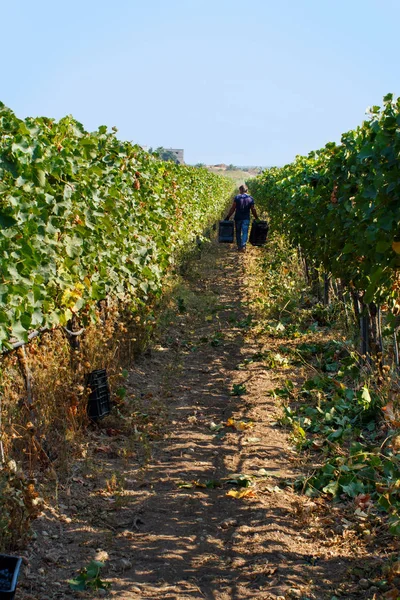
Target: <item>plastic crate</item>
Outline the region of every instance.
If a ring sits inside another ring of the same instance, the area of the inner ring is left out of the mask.
[[[90,419],[94,421],[98,420],[109,414],[111,410],[111,405],[110,392],[106,370],[104,369],[98,369],[89,373],[86,379],[86,384],[91,390],[88,400],[87,412]]]
[[[267,221],[253,221],[252,224],[249,240],[250,244],[254,246],[262,246],[266,243],[269,227]]]
[[[219,230],[218,241],[221,243],[233,243],[234,239],[234,222],[231,220],[224,220],[219,222]]]
[[[20,569],[23,560],[19,557],[0,554],[0,600],[8,600],[14,598]]]

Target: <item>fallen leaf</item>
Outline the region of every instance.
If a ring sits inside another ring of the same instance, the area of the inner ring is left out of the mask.
[[[352,527],[354,527],[354,523],[344,518],[342,518],[342,523],[344,528],[346,529]]]
[[[206,489],[204,488],[213,489],[219,487],[223,484],[218,480],[208,480],[204,482],[202,482],[198,480],[193,480],[190,482],[178,482],[177,485],[179,488],[186,489],[190,489],[197,488]]]
[[[243,431],[251,428],[254,427],[254,423],[250,421],[250,422],[239,421],[239,422],[235,424],[235,428],[240,431]]]
[[[281,493],[284,491],[278,486],[272,486],[268,485],[263,488],[263,489],[271,493],[273,492],[277,493]]]
[[[216,424],[215,422],[211,422],[209,426],[210,430],[213,431],[219,431],[223,426],[224,428],[224,424],[220,423],[221,424]]]
[[[400,421],[396,419],[396,417],[394,411],[393,403],[389,402],[386,406],[382,407],[382,412],[383,410],[385,420],[395,427],[400,427]]]
[[[205,488],[207,487],[206,483],[203,483],[197,480],[194,480],[192,483],[194,487],[199,488]]]
[[[354,500],[355,505],[362,509],[364,509],[372,505],[371,496],[370,494],[359,494]]]
[[[232,490],[228,491],[226,495],[232,497],[237,498],[252,497],[256,497],[256,493],[252,489],[248,488],[243,488],[239,490]]]
[[[270,475],[266,469],[262,468],[258,470],[257,475],[257,476],[262,477],[269,477]]]
[[[106,431],[107,435],[110,437],[116,436],[122,433],[121,430],[119,430],[111,428],[107,428]]]
[[[236,485],[239,487],[250,487],[252,484],[252,480],[251,476],[248,476],[244,474],[239,474],[235,475],[231,475],[226,481],[226,483]]]
[[[230,418],[226,421],[225,426],[227,427],[231,427],[237,430],[238,431],[244,431],[253,427],[254,427],[254,423],[251,421],[247,422],[243,421],[237,421],[232,418]]]
[[[219,487],[223,486],[222,485],[221,481],[217,480],[207,480],[206,483],[206,487],[209,489],[213,489]]]
[[[400,561],[396,561],[390,568],[390,577],[397,576],[400,574]]]
[[[107,454],[113,452],[113,450],[111,446],[98,446],[94,448],[94,451],[97,453],[103,453]]]
[[[322,448],[325,442],[324,440],[318,439],[314,439],[312,443],[312,445],[313,447],[318,449]]]
[[[187,482],[178,482],[177,484],[179,488],[188,489],[192,489],[194,487],[193,483]]]
[[[394,589],[390,590],[384,594],[383,593],[383,598],[385,598],[387,600],[397,600],[397,599],[400,595],[400,591],[396,588],[392,588]]]

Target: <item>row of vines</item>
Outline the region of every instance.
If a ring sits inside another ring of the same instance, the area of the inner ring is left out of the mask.
[[[98,301],[110,296],[135,305],[160,293],[162,279],[179,251],[204,231],[219,215],[231,190],[231,183],[205,170],[161,161],[137,146],[120,140],[103,125],[94,133],[87,133],[81,124],[69,117],[57,121],[47,118],[18,119],[11,110],[0,104],[0,250],[2,258],[0,281],[0,344],[6,345],[11,338],[26,341],[30,330],[67,324],[75,313],[84,322],[94,318]]]
[[[230,181],[203,169],[162,161],[139,146],[118,140],[115,131],[102,126],[91,134],[70,116],[57,121],[47,118],[20,119],[0,102],[0,353],[0,552],[21,548],[30,534],[30,522],[41,512],[42,504],[39,493],[48,499],[54,491],[51,483],[68,473],[74,461],[87,455],[89,375],[98,369],[106,369],[115,410],[110,417],[118,431],[131,435],[134,430],[133,452],[139,452],[156,433],[135,406],[135,398],[127,397],[125,381],[132,358],[143,349],[156,323],[158,307],[184,256],[196,246],[223,211],[234,186]],[[40,477],[40,473],[51,474],[50,479]]]
[[[275,392],[284,405],[281,423],[292,428],[292,437],[300,448],[312,453],[314,467],[311,475],[297,482],[300,489],[310,496],[321,495],[349,502],[351,518],[361,518],[372,539],[384,536],[388,523],[391,534],[400,535],[400,503],[398,497],[398,483],[400,477],[398,379],[399,360],[398,341],[400,317],[400,100],[385,95],[383,107],[370,107],[368,118],[357,128],[342,135],[340,144],[332,143],[281,168],[268,169],[248,184],[258,203],[266,209],[271,219],[271,226],[285,242],[291,254],[296,253],[311,288],[315,314],[334,309],[324,324],[336,327],[336,334],[331,332],[325,341],[318,337],[296,345],[295,352],[309,368],[311,376],[300,386],[290,380]],[[301,297],[296,308],[301,310]],[[331,305],[329,296],[335,300]]]
[[[249,182],[251,192],[268,211],[274,228],[280,230],[300,252],[309,273],[316,269],[325,272],[325,279],[334,278],[339,284],[339,293],[346,292],[351,299],[357,318],[361,322],[362,354],[381,353],[383,348],[380,309],[385,313],[386,334],[393,334],[398,328],[399,301],[400,233],[400,98],[396,101],[391,94],[384,97],[384,107],[373,106],[369,110],[369,118],[357,128],[342,135],[341,144],[329,143],[323,149],[312,152],[307,156],[298,156],[294,162],[281,168],[268,169],[255,180]]]

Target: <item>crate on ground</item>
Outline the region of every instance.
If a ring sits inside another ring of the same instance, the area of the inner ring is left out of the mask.
[[[105,369],[99,369],[93,371],[87,375],[86,382],[87,387],[89,387],[91,391],[88,400],[87,412],[90,419],[94,421],[98,420],[109,414],[111,409],[111,401],[107,373]]]
[[[0,600],[9,600],[14,598],[19,574],[22,561],[21,557],[0,554]]]
[[[219,221],[219,230],[218,241],[221,243],[233,243],[234,239],[234,221],[230,220]]]
[[[257,221],[253,220],[249,240],[250,244],[254,246],[263,246],[266,242],[269,228],[268,221]]]

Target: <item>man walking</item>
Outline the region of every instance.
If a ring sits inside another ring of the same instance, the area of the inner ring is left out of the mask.
[[[248,238],[248,233],[250,221],[250,210],[256,220],[258,217],[255,207],[254,199],[247,193],[248,189],[244,184],[239,187],[240,194],[235,197],[226,219],[227,221],[235,212],[235,218],[234,216],[235,223],[237,247],[239,252],[245,252]]]

